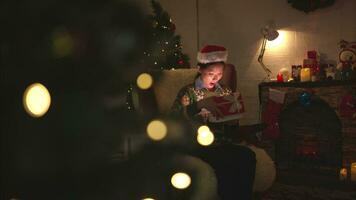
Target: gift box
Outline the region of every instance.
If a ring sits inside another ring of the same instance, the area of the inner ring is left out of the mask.
[[[232,95],[222,96],[217,96],[211,97],[215,103],[217,108],[218,108],[222,115],[218,118],[212,115],[209,115],[209,122],[221,122],[233,120],[240,119],[245,111],[244,104],[243,104],[241,95],[238,93],[233,93]]]
[[[313,51],[308,51],[307,53],[307,57],[308,59],[312,59],[316,60],[317,58],[317,53],[314,49]]]

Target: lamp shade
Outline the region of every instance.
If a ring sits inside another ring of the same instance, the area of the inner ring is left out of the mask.
[[[278,31],[268,26],[264,27],[261,31],[264,37],[265,38],[269,41],[275,40],[279,35]]]

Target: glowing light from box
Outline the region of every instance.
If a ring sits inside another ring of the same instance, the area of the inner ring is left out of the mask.
[[[156,200],[152,198],[143,198],[145,199],[141,199],[144,200]]]
[[[197,132],[198,132],[197,136],[197,140],[199,144],[203,146],[207,146],[211,145],[214,141],[214,134],[210,131],[209,127],[205,126],[200,126]]]
[[[44,115],[48,110],[50,106],[51,102],[51,97],[49,92],[45,86],[39,83],[34,83],[27,87],[27,88],[24,93],[23,98],[23,104],[25,109],[27,113],[33,117],[40,117]]]
[[[147,133],[149,137],[153,140],[158,141],[164,139],[167,134],[167,127],[164,122],[163,122],[159,120],[154,120],[150,122],[147,127]]]
[[[287,41],[287,35],[288,35],[287,31],[279,30],[278,31],[279,35],[275,40],[271,41],[267,41],[266,48],[267,49],[269,50],[278,49],[285,46]]]
[[[139,75],[136,82],[137,82],[137,86],[141,89],[145,90],[150,88],[151,87],[153,83],[153,79],[151,75],[147,73],[143,73]]]
[[[172,176],[171,181],[172,184],[175,188],[180,189],[184,189],[190,186],[191,182],[191,179],[189,175],[185,173],[181,172],[177,172],[179,173],[176,173]]]

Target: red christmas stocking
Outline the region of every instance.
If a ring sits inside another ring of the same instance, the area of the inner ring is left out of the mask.
[[[356,109],[356,98],[351,95],[352,94],[346,94],[342,99],[339,107],[340,109],[340,114],[341,116],[349,119],[353,119],[355,117]]]
[[[278,122],[279,115],[283,107],[285,95],[285,92],[279,91],[274,89],[270,89],[269,92],[269,99],[267,103],[266,108],[263,110],[261,118],[263,123],[267,124],[266,128],[263,132],[263,136],[264,138],[273,139],[277,139],[280,135],[280,131],[279,127]]]

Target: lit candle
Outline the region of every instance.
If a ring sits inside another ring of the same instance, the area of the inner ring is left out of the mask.
[[[283,77],[284,76],[280,73],[278,73],[277,76],[277,82],[284,82]]]
[[[310,68],[304,68],[300,70],[302,71],[301,72],[300,76],[301,82],[303,82],[310,81],[311,79],[311,75]]]
[[[342,182],[343,181],[347,179],[347,169],[345,168],[341,168],[340,170],[340,174],[339,178]]]
[[[351,180],[356,182],[356,162],[352,163],[351,164]]]

